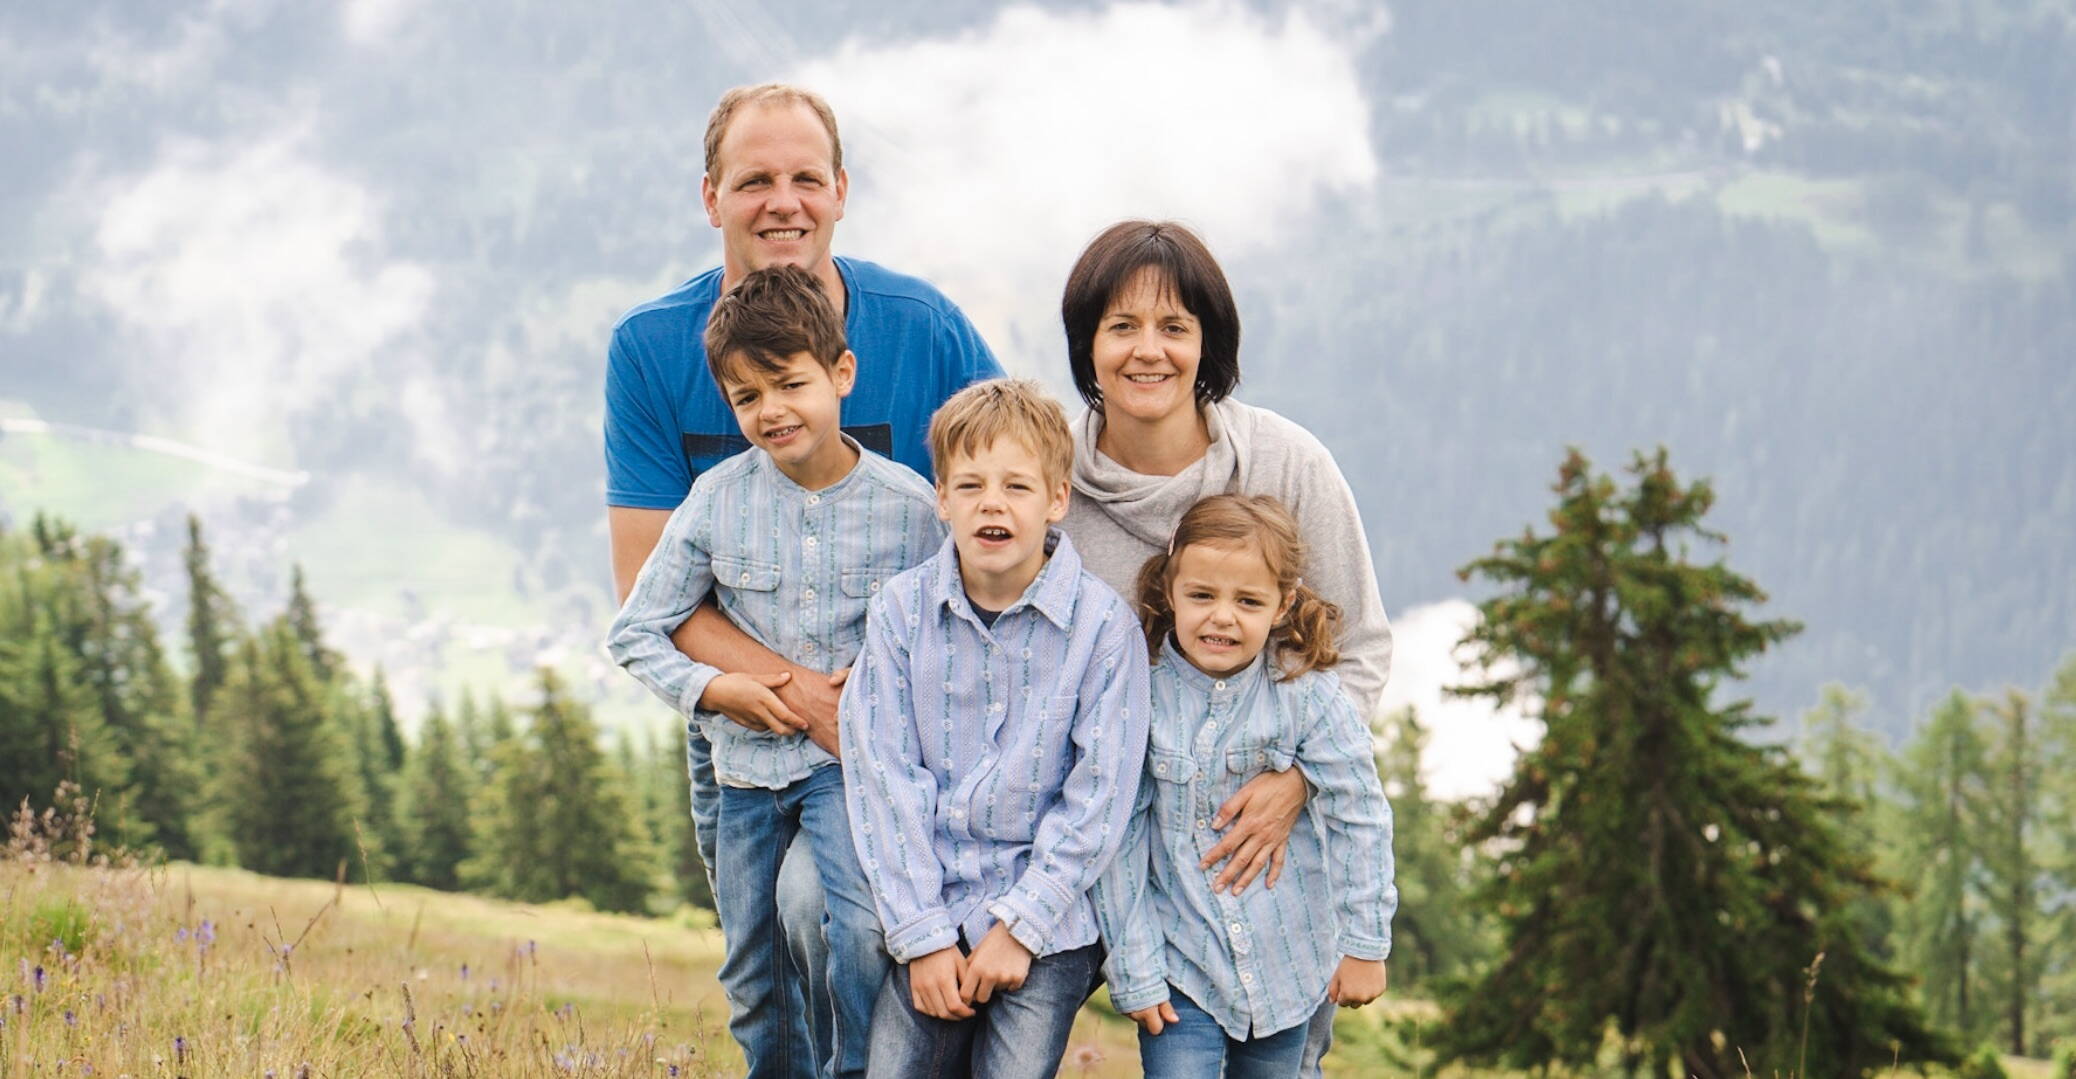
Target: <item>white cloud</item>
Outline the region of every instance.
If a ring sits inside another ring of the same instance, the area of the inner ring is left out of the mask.
[[[386,38],[414,5],[414,0],[346,0],[341,11],[343,29],[349,39],[357,44],[371,44]]]
[[[369,191],[310,160],[294,130],[236,148],[189,142],[172,143],[147,172],[112,183],[96,232],[96,257],[85,270],[81,291],[104,302],[122,321],[139,367],[164,387],[172,432],[217,449],[287,466],[281,425],[290,412],[313,405],[367,368],[407,369],[400,342],[425,316],[434,292],[433,276],[419,264],[382,258],[380,207]]]
[[[1456,599],[1403,611],[1393,618],[1394,652],[1392,669],[1384,700],[1386,713],[1411,705],[1431,735],[1423,763],[1423,773],[1434,796],[1450,799],[1492,795],[1511,772],[1518,747],[1532,747],[1540,738],[1541,726],[1514,708],[1496,712],[1486,700],[1451,697],[1444,688],[1473,681],[1454,656],[1455,645],[1477,621],[1476,608],[1464,600]]]
[[[1065,381],[1057,314],[1060,289],[1075,256],[1095,231],[1129,216],[1181,219],[1197,228],[1229,268],[1241,256],[1283,243],[1291,226],[1339,200],[1363,196],[1378,174],[1355,58],[1362,36],[1329,32],[1300,11],[1272,18],[1226,2],[1178,6],[1126,3],[1087,13],[1011,7],[985,28],[952,37],[883,45],[852,42],[796,71],[797,80],[828,95],[843,122],[853,186],[838,248],[933,280],[959,301],[1012,368]]]

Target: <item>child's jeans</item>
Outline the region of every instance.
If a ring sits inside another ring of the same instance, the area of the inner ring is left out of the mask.
[[[864,1074],[872,1005],[889,966],[871,893],[852,846],[840,767],[827,765],[783,790],[721,787],[716,834],[715,897],[727,950],[718,976],[731,1005],[730,1033],[744,1050],[748,1075],[756,1079],[793,1079],[817,1075],[856,1079]],[[801,1060],[799,996],[788,975],[788,954],[777,911],[781,859],[798,832],[807,836],[828,909],[821,923],[829,957],[826,978],[833,1004],[832,1056],[829,1060]]]
[[[1186,996],[1170,984],[1169,1002],[1179,1019],[1155,1036],[1141,1030],[1139,1036],[1142,1070],[1147,1079],[1197,1079],[1220,1076],[1230,1079],[1297,1079],[1307,1043],[1310,1022],[1262,1037],[1240,1040],[1232,1039],[1217,1022]]]
[[[1049,1079],[1057,1073],[1076,1014],[1099,980],[1103,953],[1099,943],[1033,959],[1025,984],[1015,990],[995,993],[987,1003],[976,1005],[973,1019],[946,1021],[918,1012],[913,1005],[907,964],[899,964],[886,980],[874,1013],[869,1076],[879,1079]]]

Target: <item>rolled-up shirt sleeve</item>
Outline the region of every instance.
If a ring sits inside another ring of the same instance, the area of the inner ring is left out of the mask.
[[[607,648],[611,658],[667,704],[691,718],[707,685],[723,671],[692,659],[679,650],[671,637],[713,589],[712,563],[701,533],[708,517],[707,499],[696,489],[674,511],[608,633]]]

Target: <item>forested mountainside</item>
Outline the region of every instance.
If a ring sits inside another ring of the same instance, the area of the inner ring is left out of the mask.
[[[0,431],[0,508],[18,520],[44,504],[124,537],[177,618],[178,527],[186,509],[207,513],[234,588],[278,597],[284,560],[302,560],[322,601],[353,609],[392,669],[455,663],[490,626],[506,633],[474,666],[522,668],[545,650],[582,656],[607,618],[598,438],[603,340],[618,312],[710,264],[717,250],[696,201],[698,137],[713,98],[727,85],[801,70],[824,72],[853,138],[855,183],[845,236],[984,250],[1016,244],[1024,206],[987,203],[956,221],[898,218],[887,178],[924,149],[854,79],[935,42],[945,56],[994,49],[1005,81],[1021,48],[1126,49],[1158,65],[1212,31],[1321,55],[1352,73],[1370,168],[1322,178],[1324,152],[1251,163],[1290,186],[1290,202],[1235,208],[1270,220],[1273,243],[1239,242],[1224,217],[1201,220],[1239,290],[1246,322],[1243,397],[1301,419],[1337,453],[1362,502],[1388,604],[1398,611],[1467,592],[1452,571],[1540,514],[1564,446],[1577,443],[1610,468],[1631,449],[1665,443],[1683,474],[1715,477],[1727,558],[1809,628],[1753,673],[1763,708],[1798,712],[1828,679],[1866,686],[1892,735],[1950,685],[2034,684],[2076,640],[2076,236],[2076,9],[2053,2],[1505,4],[1476,0],[1204,6],[789,5],[347,5],[342,11],[254,3],[27,5],[0,15],[0,137],[14,148],[0,191],[0,416],[179,439],[308,477],[265,484],[14,425]],[[951,158],[950,173],[987,186],[1005,169],[1050,170],[1064,199],[1106,184],[1102,159],[1015,161]],[[982,317],[1008,362],[1065,390],[1061,346]],[[1317,101],[1264,100],[1218,135],[1245,145]],[[1005,123],[1045,117],[991,100],[990,82],[943,81],[944,109],[998,108]],[[1125,131],[1115,139],[1161,140],[1164,121],[1117,103]],[[1044,307],[1065,263],[1018,281]],[[880,76],[939,86],[922,63]]]

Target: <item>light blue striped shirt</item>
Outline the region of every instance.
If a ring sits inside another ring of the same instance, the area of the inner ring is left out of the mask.
[[[667,703],[699,724],[712,743],[716,779],[727,786],[781,789],[835,760],[801,734],[778,735],[749,729],[722,715],[695,709],[708,684],[723,671],[683,655],[669,638],[711,591],[730,622],[780,656],[814,670],[833,671],[851,663],[863,641],[867,604],[896,575],[928,557],[945,535],[932,488],[910,469],[861,448],[858,464],[840,482],[810,492],[787,477],[762,449],[751,448],[702,473],[671,517],[608,635],[611,657]]]
[[[875,895],[889,953],[904,963],[965,940],[975,946],[997,921],[1037,957],[1092,944],[1099,936],[1088,889],[1119,848],[1131,810],[1146,745],[1148,668],[1139,624],[1118,594],[1083,567],[1069,540],[1054,528],[1051,556],[1022,597],[987,627],[975,615],[959,575],[955,543],[948,539],[929,561],[893,581],[873,603],[865,646],[841,698],[841,734],[852,836]]]
[[[1154,667],[1151,683],[1153,716],[1145,772],[1124,849],[1093,891],[1108,951],[1106,969],[1113,1005],[1121,1012],[1139,1011],[1169,999],[1171,983],[1208,1012],[1233,1039],[1260,1038],[1311,1019],[1342,956],[1383,960],[1390,950],[1390,920],[1398,904],[1393,869],[1391,812],[1376,771],[1372,738],[1333,673],[1313,672],[1279,684],[1264,655],[1234,676],[1216,680],[1195,668],[1169,644]],[[1220,806],[1249,779],[1266,770],[1285,770],[1294,763],[1315,789],[1290,836],[1285,867],[1274,890],[1255,884],[1236,897],[1210,891],[1217,870],[1199,869],[1200,859],[1220,838],[1210,824]]]

